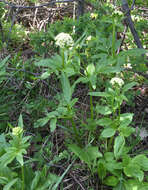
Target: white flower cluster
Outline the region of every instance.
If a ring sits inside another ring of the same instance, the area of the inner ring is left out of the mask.
[[[123,65],[125,69],[132,69],[132,67],[130,63],[126,64]]]
[[[56,45],[60,47],[61,48],[68,47],[69,48],[73,47],[74,43],[73,39],[72,38],[69,34],[65,33],[61,32],[63,33],[60,33],[55,37]]]
[[[115,77],[111,79],[110,83],[114,86],[117,84],[117,85],[121,87],[122,86],[124,85],[124,82],[121,78]]]

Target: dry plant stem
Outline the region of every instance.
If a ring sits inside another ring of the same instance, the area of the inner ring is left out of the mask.
[[[86,190],[85,189],[76,177],[70,173],[70,175],[81,188],[82,190]]]
[[[126,34],[128,27],[129,26],[125,25],[123,33],[122,40],[120,46],[117,51],[117,53],[118,55],[121,50],[121,48],[124,42]]]
[[[0,31],[2,39],[2,42],[4,42],[4,37],[2,24],[1,19],[0,21]]]
[[[127,27],[128,25],[134,38],[134,40],[138,48],[143,48],[142,44],[140,40],[137,32],[135,28],[131,17],[130,10],[129,6],[128,5],[127,0],[122,0],[122,8],[123,12],[125,15],[125,21],[127,25]]]
[[[52,5],[53,4],[60,3],[73,2],[77,0],[68,0],[54,1],[50,1],[49,3],[45,3],[40,5],[34,6],[26,6],[18,5],[11,3],[8,2],[4,0],[0,0],[0,2],[2,2],[9,6],[10,7],[12,7],[18,9],[16,8],[20,9],[18,8],[25,9],[30,9],[39,8]]]
[[[131,8],[132,11],[134,9],[135,3],[136,0],[133,0]]]
[[[78,18],[84,14],[84,6],[85,0],[78,0],[78,4],[77,13],[77,19],[80,19]]]
[[[125,24],[129,27],[132,34],[134,38],[135,44],[136,42],[137,47],[143,49],[143,46],[141,42],[137,32],[135,28],[134,24],[132,20],[130,12],[133,8],[135,4],[135,0],[133,0],[133,3],[131,9],[129,8],[127,0],[122,0],[122,10],[125,16]],[[146,60],[146,63],[145,63],[148,68],[148,63]],[[141,55],[144,56],[144,55],[145,54]]]
[[[7,42],[6,41],[7,45],[7,49],[8,47],[8,45],[10,40],[12,29],[14,25],[16,18],[17,14],[22,10],[18,8],[18,9],[14,15],[12,17],[11,25],[9,30]]]
[[[15,10],[16,10],[16,13],[12,15],[12,19],[11,24],[9,31],[9,35],[8,33],[9,39],[8,37],[6,44],[7,42],[7,49],[8,47],[9,42],[11,34],[11,33],[14,23],[16,19],[17,14],[22,10],[25,9],[35,9],[43,7],[45,7],[58,3],[63,3],[68,2],[66,3],[70,2],[74,2],[77,0],[70,0],[56,1],[52,1],[48,3],[43,4],[35,6],[25,6],[17,5],[13,3],[10,3],[4,0],[0,0],[0,2],[2,2],[9,6],[10,9]]]

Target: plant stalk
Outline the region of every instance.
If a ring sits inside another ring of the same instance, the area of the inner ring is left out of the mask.
[[[92,121],[94,117],[93,103],[93,99],[91,95],[90,98],[90,105],[91,117]],[[91,84],[89,84],[89,88],[91,92]]]
[[[70,120],[72,124],[73,130],[75,134],[75,137],[79,145],[81,145],[81,140],[80,142],[79,134],[74,121],[72,117]]]
[[[113,17],[113,27],[112,40],[112,57],[115,58],[115,52],[116,54],[115,45],[116,38],[115,27],[115,21]]]
[[[22,190],[24,190],[25,183],[24,172],[24,166],[21,166],[22,176]]]
[[[108,152],[111,151],[112,147],[112,144],[114,137],[113,135],[109,140],[107,150]]]

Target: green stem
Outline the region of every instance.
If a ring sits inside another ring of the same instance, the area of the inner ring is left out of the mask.
[[[78,131],[75,123],[72,117],[70,120],[72,124],[73,130],[75,134],[76,141],[77,141],[79,145],[81,145],[81,141],[80,140]]]
[[[113,26],[112,39],[112,57],[115,58],[115,42],[116,38],[115,29],[115,22],[113,17]]]
[[[65,63],[64,54],[64,49],[61,49],[62,53],[62,63],[63,69],[65,67]]]
[[[22,190],[24,190],[25,183],[24,174],[24,166],[21,166],[22,176]]]
[[[71,122],[72,126],[75,136],[76,139],[80,146],[81,142],[80,144],[79,132],[78,131],[75,123],[73,117],[70,117],[69,119]],[[72,111],[70,106],[68,105],[67,104],[68,112],[71,113],[71,111]]]
[[[114,137],[113,135],[109,140],[108,145],[107,151],[111,151],[112,147],[112,144]]]
[[[118,109],[118,116],[120,119],[120,112],[121,114],[120,108],[120,104],[119,102]]]
[[[116,110],[114,108],[115,105],[114,104],[115,100],[114,102],[114,98],[112,98],[111,103],[113,115],[113,121],[115,119],[116,115]]]
[[[93,99],[91,95],[90,98],[90,105],[91,117],[92,121],[94,117],[93,108]],[[91,84],[89,84],[89,86],[90,92],[92,89],[91,88]]]

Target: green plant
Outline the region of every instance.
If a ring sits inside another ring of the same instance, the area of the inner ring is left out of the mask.
[[[23,123],[22,116],[20,115],[18,123],[18,127],[14,127],[14,129],[9,123],[9,125],[12,129],[12,133],[10,133],[10,138],[9,143],[10,144],[6,143],[5,137],[3,134],[1,137],[3,141],[4,147],[2,151],[3,153],[0,158],[0,164],[1,168],[7,169],[8,164],[12,163],[14,159],[16,159],[20,165],[21,169],[21,173],[22,177],[21,180],[21,184],[22,188],[20,189],[24,190],[25,186],[24,169],[24,163],[23,154],[27,154],[26,149],[29,145],[28,141],[30,137],[31,136],[23,137]],[[11,181],[7,181],[10,179],[6,178],[3,182],[2,180],[2,185],[6,185],[4,187],[4,189],[13,186],[16,182],[20,180],[19,178],[16,178]],[[6,184],[5,182],[6,180]]]
[[[11,49],[12,47],[12,49],[18,46],[21,46],[19,45],[24,43],[27,38],[27,36],[25,28],[20,24],[14,24],[11,30],[11,23],[4,21],[3,24],[3,31],[5,31],[4,34],[4,38],[6,43],[9,43],[9,48]]]
[[[133,86],[136,84],[135,82],[127,84],[122,87],[123,81],[118,78],[112,78],[111,83],[114,87],[112,88],[111,86],[106,89],[105,92],[90,92],[89,95],[103,98],[103,105],[96,104],[96,109],[95,107],[96,115],[96,128],[101,127],[99,131],[101,133],[97,138],[101,146],[99,152],[98,147],[90,146],[90,145],[84,149],[82,149],[78,146],[74,144],[68,145],[71,151],[75,153],[81,160],[85,162],[93,173],[98,173],[99,178],[101,179],[104,184],[114,187],[114,189],[118,189],[119,187],[125,189],[132,189],[133,187],[129,188],[128,185],[130,183],[137,183],[136,187],[147,188],[148,184],[144,182],[144,172],[148,170],[148,158],[144,154],[140,154],[131,158],[130,153],[130,147],[126,143],[126,139],[136,130],[130,126],[134,114],[128,113],[121,114],[120,110],[123,100],[128,101],[125,96],[125,92],[129,90]],[[102,115],[101,119],[98,119],[98,115],[100,118],[100,114]],[[130,178],[134,178],[131,181]]]
[[[64,48],[63,41],[59,53],[49,59],[45,59],[35,63],[35,65],[46,68],[44,73],[41,75],[41,79],[46,79],[54,72],[58,78],[61,84],[62,91],[58,98],[59,102],[56,110],[46,113],[46,117],[39,119],[35,124],[35,128],[42,127],[50,121],[50,128],[51,132],[55,131],[59,119],[67,120],[71,120],[71,130],[76,143],[68,144],[68,148],[87,165],[93,175],[97,173],[103,184],[111,186],[115,189],[122,188],[128,190],[128,183],[136,183],[142,187],[147,187],[147,183],[144,182],[144,172],[147,171],[148,160],[146,156],[142,154],[132,157],[130,155],[130,151],[131,147],[127,145],[127,140],[135,130],[131,125],[133,117],[133,113],[121,113],[121,107],[124,101],[128,101],[125,94],[138,83],[132,81],[130,82],[125,80],[126,84],[124,86],[124,81],[119,76],[125,77],[125,75],[121,72],[125,70],[124,65],[127,59],[129,59],[132,55],[136,53],[136,57],[140,56],[146,50],[139,50],[137,49],[119,53],[119,55],[116,55],[116,50],[119,44],[115,42],[115,24],[113,19],[113,32],[109,42],[106,38],[91,37],[87,38],[83,37],[79,42],[83,40],[79,48],[84,47],[86,48],[84,50],[88,64],[84,64],[80,67],[80,62],[82,54],[79,51],[77,43],[70,48],[66,44]],[[74,107],[78,99],[74,98],[71,98],[76,86],[80,82],[88,85],[90,98],[90,116],[88,113],[88,125],[80,119],[79,125],[85,125],[88,136],[87,145],[83,146],[83,140],[80,136],[80,130],[77,126],[74,119],[76,113]],[[92,59],[88,53],[88,48],[92,47],[96,43],[100,44],[94,50],[98,49],[101,51],[94,51],[96,64],[92,63]],[[103,76],[107,80],[104,86],[103,83],[99,86],[97,83]],[[97,92],[91,92],[94,90],[98,90],[103,84],[104,92],[101,91]],[[100,97],[99,103],[94,102],[93,97]],[[145,169],[141,166],[141,159],[145,160]],[[75,82],[71,85],[72,80],[75,76],[79,76]],[[96,142],[100,145],[99,150],[94,144]],[[77,56],[76,62],[74,62],[76,54]],[[101,135],[95,135],[98,131]],[[56,44],[60,46],[60,42]],[[136,162],[137,167],[134,168]],[[99,52],[98,56],[96,52]]]
[[[23,125],[22,115],[20,115],[18,123],[18,127],[13,127],[10,123],[9,126],[12,130],[13,131],[6,134],[1,134],[0,137],[0,171],[0,187],[4,189],[5,190],[21,190],[41,190],[52,189],[56,190],[61,182],[64,176],[65,176],[72,164],[70,164],[68,168],[63,173],[63,175],[59,177],[56,175],[51,173],[49,170],[52,165],[53,164],[58,162],[68,156],[66,152],[61,153],[60,155],[56,157],[48,164],[49,166],[45,165],[41,167],[43,169],[37,170],[34,172],[29,163],[34,161],[32,159],[28,160],[24,159],[24,153],[26,156],[27,152],[27,149],[30,144],[28,141],[31,137],[32,136],[24,136],[24,132]]]
[[[140,129],[144,127],[146,114],[143,114],[142,123],[141,119],[136,117],[138,111],[135,99],[136,93],[132,91],[147,82],[144,77],[135,77],[135,72],[146,72],[145,58],[146,50],[142,49],[133,49],[135,46],[131,32],[128,32],[124,41],[121,45],[121,37],[124,27],[121,22],[123,18],[123,13],[118,9],[119,1],[114,1],[115,7],[108,1],[96,1],[90,0],[94,7],[91,13],[85,14],[76,21],[68,18],[55,22],[46,28],[46,32],[43,31],[30,33],[29,50],[31,46],[36,53],[35,57],[28,59],[20,49],[18,53],[11,53],[11,58],[7,57],[0,62],[0,85],[1,89],[0,94],[0,129],[1,133],[0,138],[0,189],[9,190],[42,190],[71,189],[70,185],[74,184],[74,189],[99,189],[103,190],[107,189],[118,190],[148,190],[148,184],[147,179],[148,165],[147,151],[143,151],[143,148],[141,140],[135,129],[137,126],[136,120],[141,123]],[[24,24],[22,20],[22,24],[17,24],[13,26],[7,51],[12,47],[14,48],[22,43],[22,38],[26,39],[24,32],[29,30],[20,27]],[[146,20],[136,15],[141,14],[139,10],[132,10],[132,18],[136,21],[136,26],[139,31],[144,47],[146,47]],[[4,20],[5,15],[4,6],[0,6],[1,21],[4,26],[5,38],[9,37],[10,24]],[[136,104],[136,114],[134,115],[134,108]],[[16,121],[20,113],[18,125]],[[85,176],[81,182],[81,175]],[[128,108],[133,111],[127,111]]]

